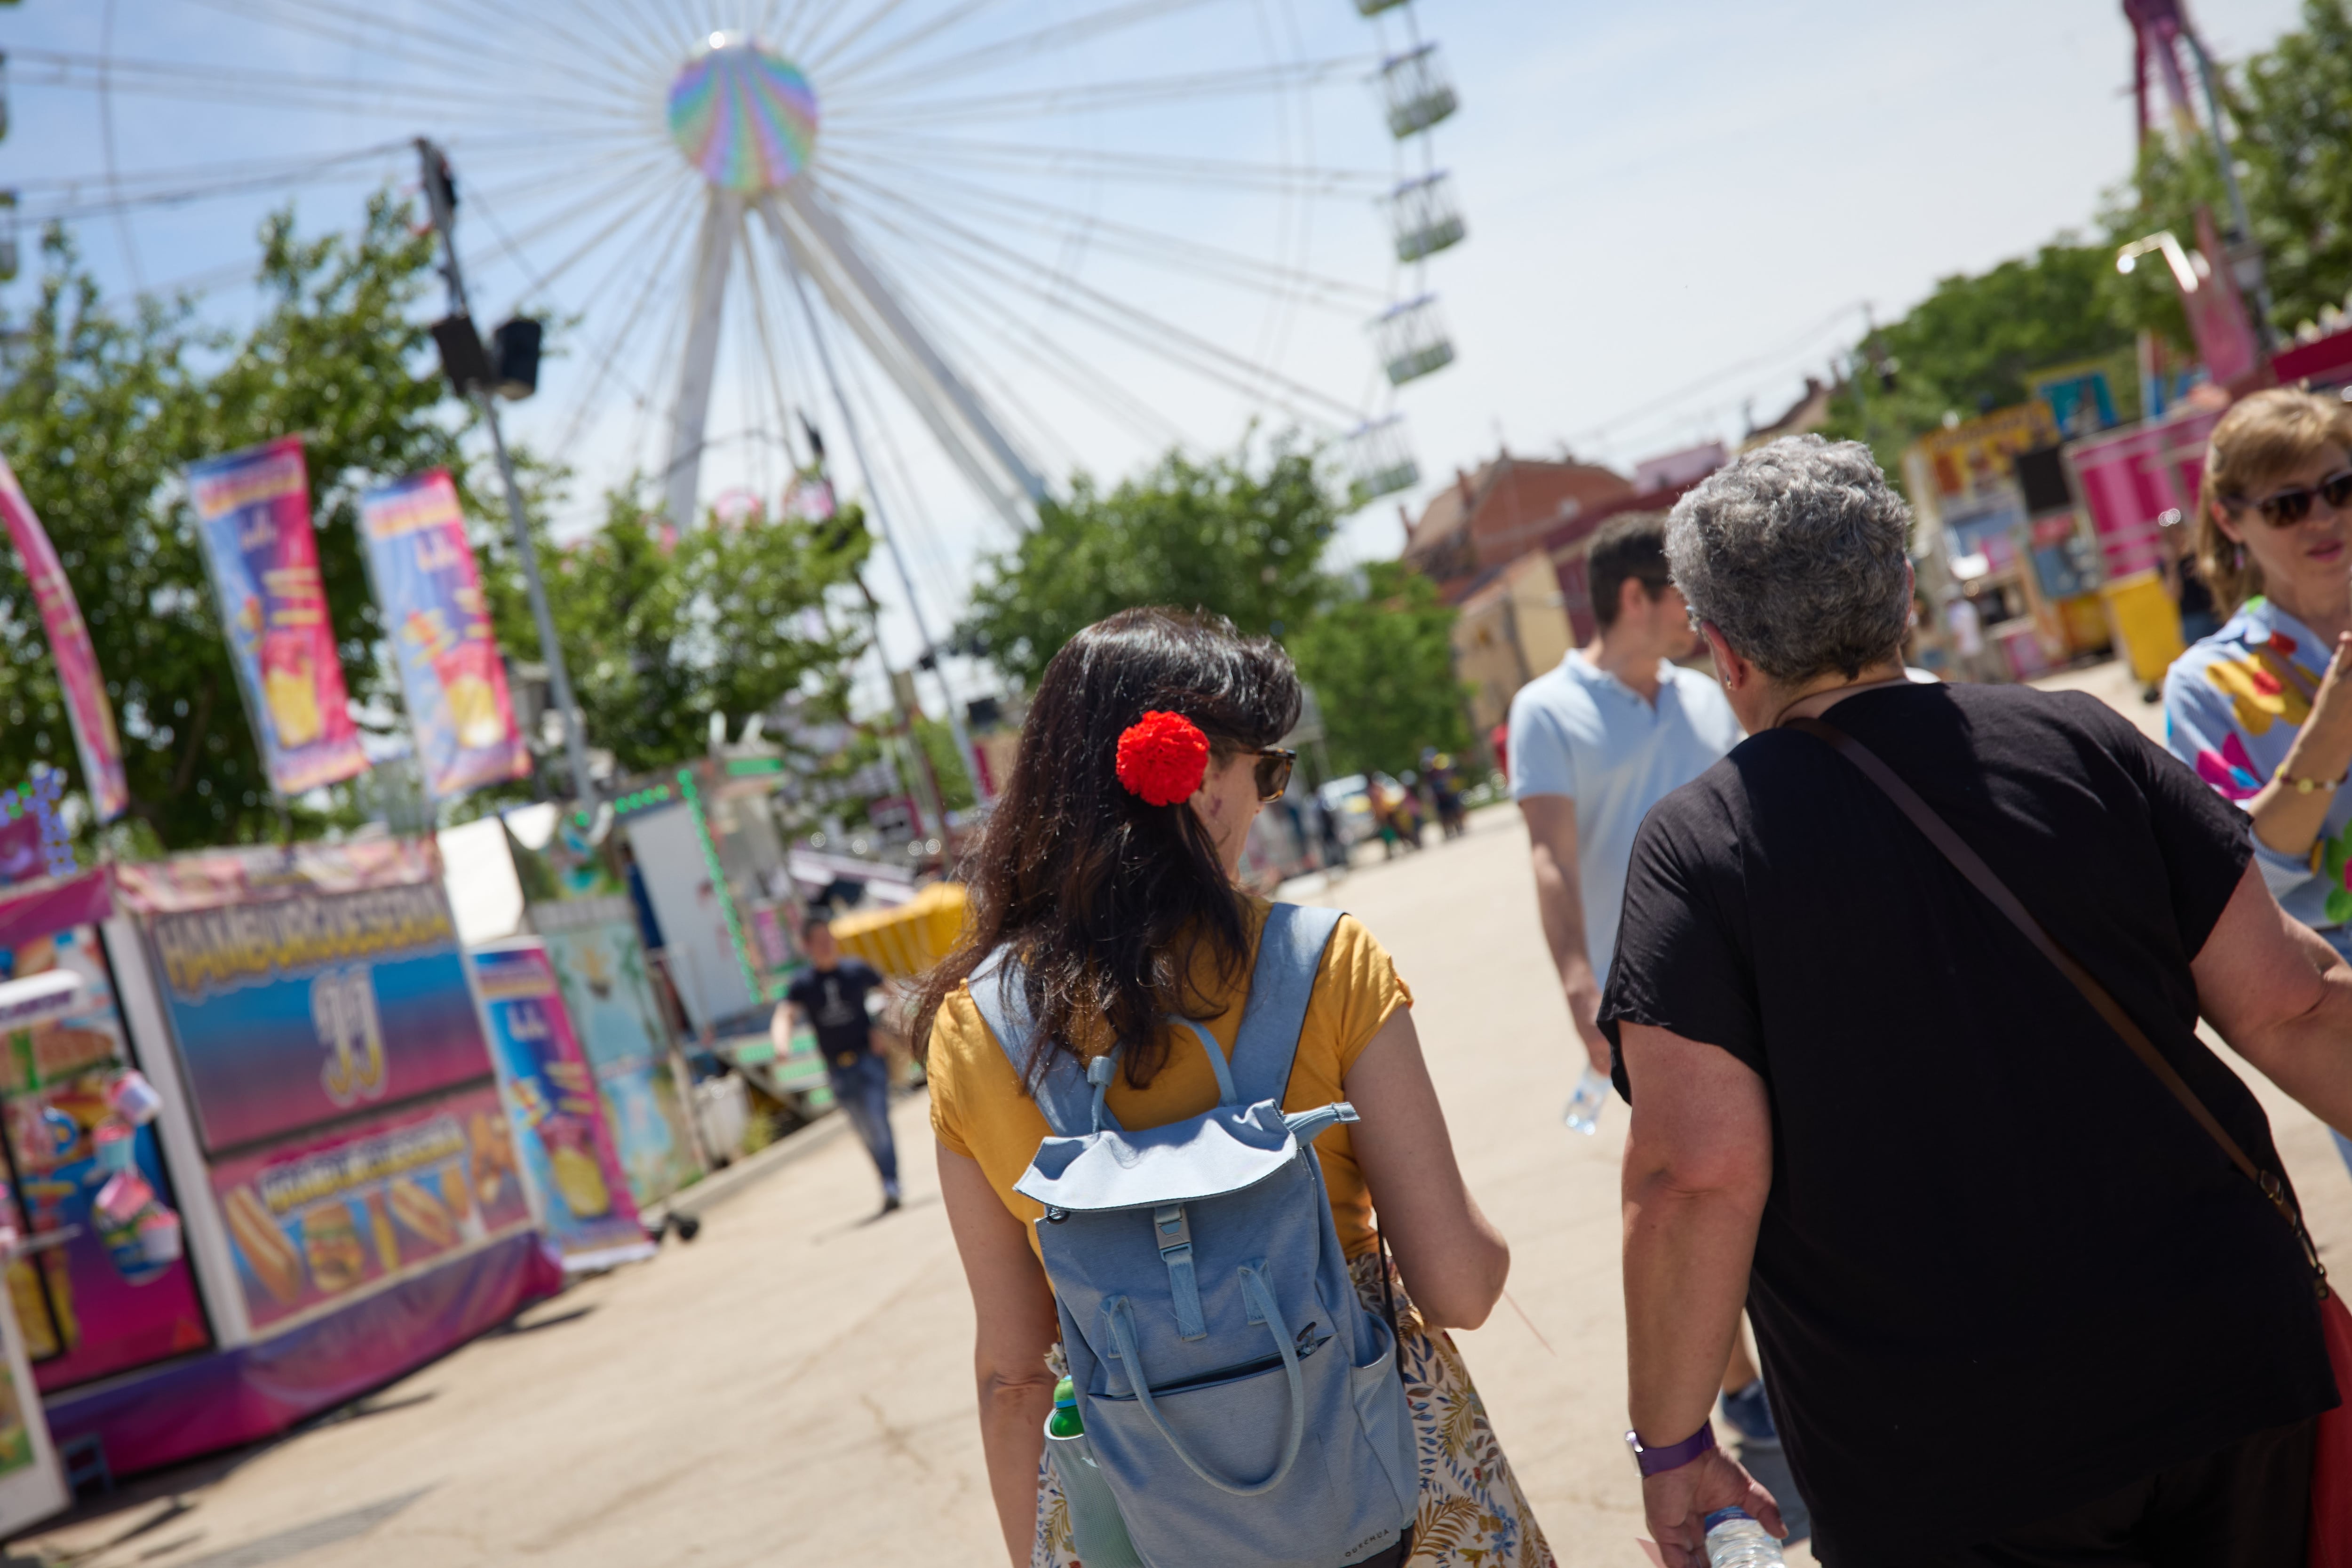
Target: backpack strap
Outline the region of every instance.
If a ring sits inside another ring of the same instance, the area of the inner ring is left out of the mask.
[[[1009,947],[1000,947],[975,968],[966,982],[976,1007],[1019,1078],[1024,1081],[1034,1027],[1027,1004],[1022,967],[1012,959]],[[1067,1052],[1056,1051],[1049,1061],[1043,1081],[1032,1096],[1054,1133],[1065,1137],[1078,1136],[1097,1128],[1117,1129],[1119,1124],[1106,1105],[1100,1105],[1086,1069]]]
[[[1300,1034],[1325,951],[1344,910],[1276,902],[1270,908],[1259,944],[1250,990],[1230,1063],[1239,1105],[1247,1106],[1265,1100],[1280,1104],[1286,1093]]]

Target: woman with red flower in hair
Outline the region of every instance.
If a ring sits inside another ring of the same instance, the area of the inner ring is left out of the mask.
[[[1106,1102],[1124,1129],[1145,1130],[1202,1114],[1220,1100],[1213,1069],[1181,1020],[1193,1021],[1230,1057],[1269,906],[1235,884],[1250,823],[1286,784],[1292,757],[1276,744],[1297,722],[1301,691],[1288,657],[1271,639],[1242,637],[1221,617],[1147,607],[1118,614],[1078,633],[1047,665],[1023,729],[1017,760],[975,858],[964,940],[928,982],[914,1036],[925,1040],[943,1196],[973,1297],[982,1435],[993,1496],[1013,1568],[1068,1568],[1076,1562],[1066,1508],[1042,1443],[1060,1365],[1055,1301],[1032,1233],[1043,1208],[1013,1189],[1050,1131],[1030,1093],[1061,1055],[1087,1061],[1120,1050]],[[1422,1471],[1412,1538],[1366,1561],[1397,1568],[1505,1562],[1549,1568],[1552,1559],[1445,1330],[1482,1323],[1502,1292],[1509,1251],[1466,1191],[1417,1041],[1407,991],[1385,952],[1356,921],[1342,917],[1322,954],[1283,1103],[1295,1111],[1348,1100],[1361,1118],[1314,1140],[1335,1224],[1357,1290],[1372,1311],[1392,1300]],[[1034,1042],[1016,1070],[972,1001],[968,978],[1000,948],[1018,963]]]

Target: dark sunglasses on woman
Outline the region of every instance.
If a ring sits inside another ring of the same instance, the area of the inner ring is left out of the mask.
[[[1283,798],[1297,756],[1296,751],[1276,747],[1244,748],[1240,751],[1255,756],[1255,780],[1261,804],[1269,804]]]
[[[2266,522],[2276,529],[2298,525],[2310,516],[2315,498],[2324,500],[2332,510],[2344,511],[2352,504],[2352,469],[2343,469],[2324,479],[2315,486],[2287,489],[2252,504]]]

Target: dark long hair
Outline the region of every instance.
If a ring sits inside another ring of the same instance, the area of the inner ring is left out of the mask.
[[[1302,696],[1289,657],[1269,638],[1244,638],[1222,616],[1148,606],[1121,612],[1081,630],[1050,660],[1031,703],[1009,784],[995,805],[968,879],[968,920],[962,943],[931,973],[919,1001],[913,1038],[926,1043],[941,1004],[992,951],[1008,944],[1024,969],[1028,1011],[1036,1026],[1024,1077],[1034,1090],[1056,1052],[1123,1046],[1126,1080],[1143,1088],[1163,1065],[1167,1048],[1160,1022],[1172,1014],[1204,1021],[1220,1011],[1199,982],[1202,959],[1222,990],[1238,981],[1249,952],[1241,898],[1188,804],[1154,807],[1119,784],[1115,770],[1118,735],[1150,710],[1182,712],[1211,738],[1213,761],[1228,760],[1238,747],[1271,745],[1296,725]]]

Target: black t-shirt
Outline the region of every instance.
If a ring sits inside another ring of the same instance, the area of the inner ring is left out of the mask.
[[[870,1054],[869,1021],[866,1007],[866,994],[882,984],[883,976],[870,965],[854,957],[842,957],[832,971],[809,970],[791,984],[786,997],[811,1022],[829,1071],[855,1068]]]
[[[2089,1005],[1850,763],[1806,733],[1759,733],[1653,809],[1638,833],[1601,1020],[1612,1040],[1628,1019],[1724,1048],[1762,1077],[1770,1094],[1774,1177],[1756,1247],[1748,1304],[1793,1468],[1832,1549],[1899,1558],[1902,1544],[1962,1544],[2063,1512],[2153,1471],[2333,1405],[2311,1279],[2290,1228]],[[2244,817],[2095,698],[2017,688],[1917,686],[1862,692],[1829,715],[1915,787],[2131,1014],[2252,1157],[2279,1171],[2266,1118],[2242,1082],[2193,1036],[2198,1006],[2190,967],[2252,857]],[[1673,1083],[1629,1086],[1620,1055],[1620,1092],[1674,1093]]]

